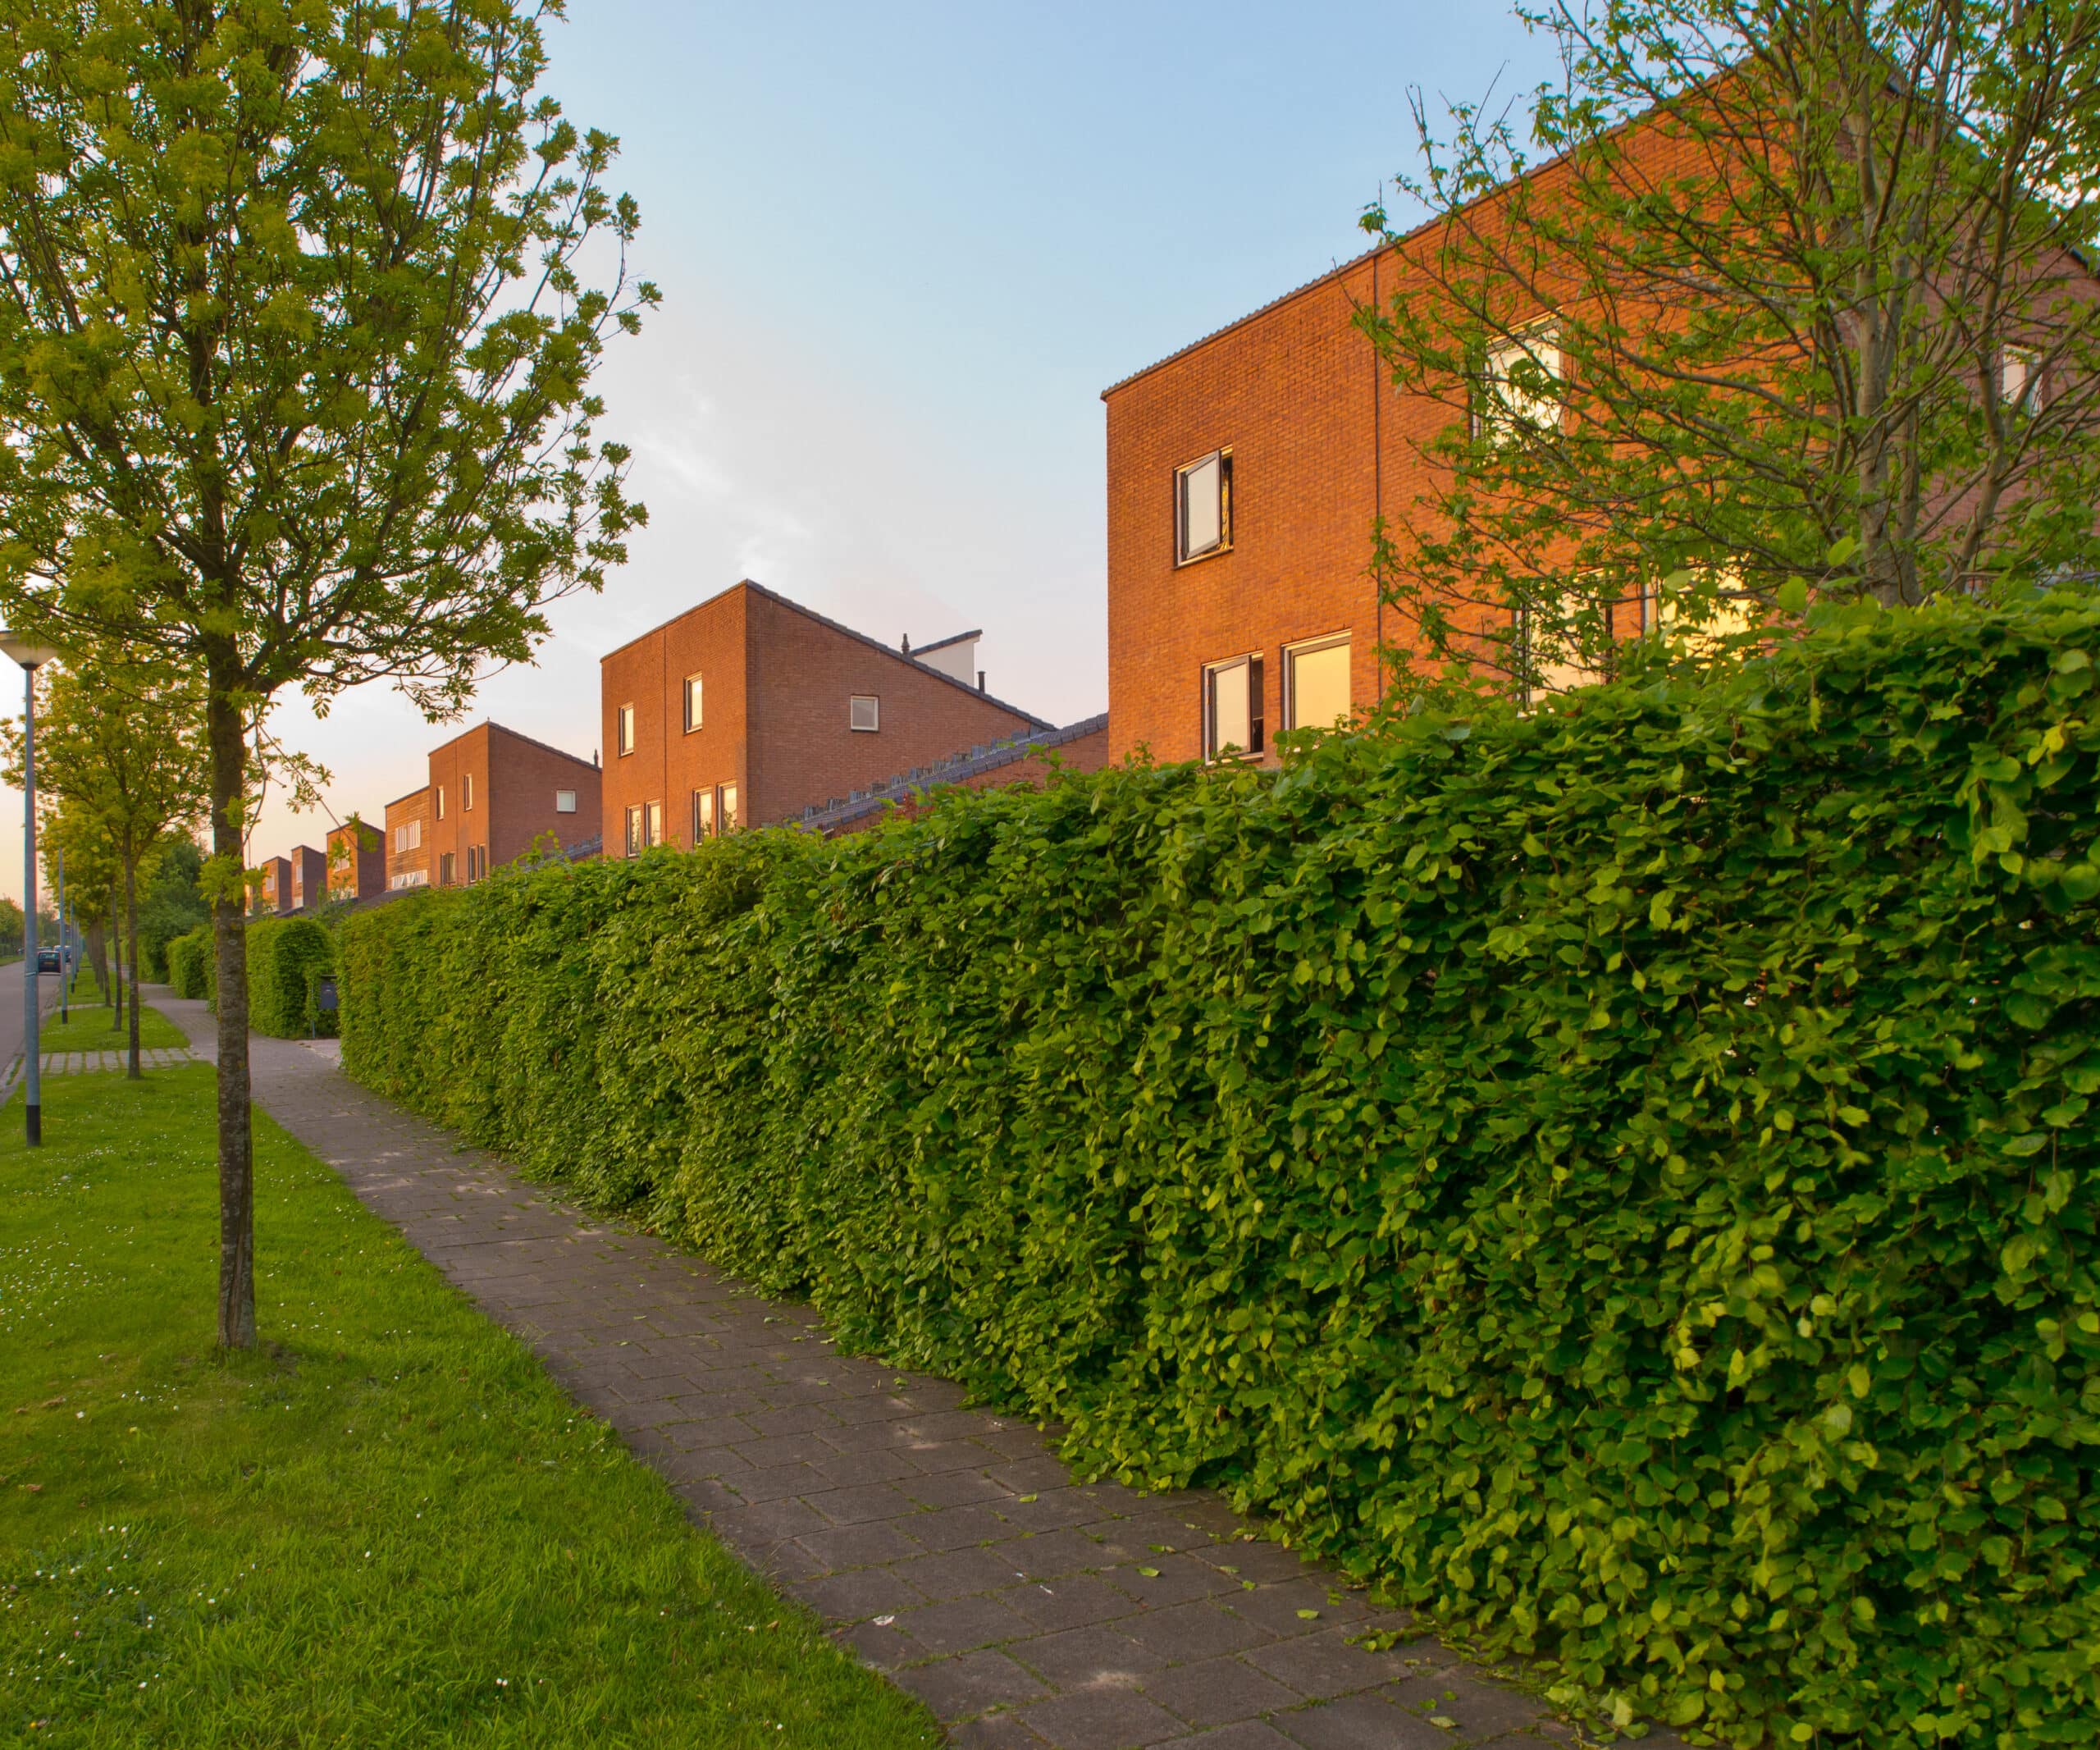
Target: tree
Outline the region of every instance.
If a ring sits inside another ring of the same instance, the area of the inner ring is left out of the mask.
[[[137,1006],[139,952],[138,894],[140,867],[171,831],[186,834],[201,825],[208,798],[202,686],[160,664],[128,660],[120,653],[73,656],[39,671],[38,781],[43,792],[62,800],[106,840],[116,856],[116,875],[110,908],[122,932],[121,960],[130,969],[127,1074],[140,1076],[140,1025]],[[10,728],[11,777],[21,781],[21,734]],[[104,976],[98,951],[94,959],[98,979]],[[121,992],[115,1001],[120,1013],[126,1006]]]
[[[211,921],[212,912],[199,888],[203,859],[195,842],[186,836],[166,839],[139,874],[144,891],[139,907],[138,962],[142,976],[159,980],[167,977],[166,949],[167,943]]]
[[[2100,284],[2087,265],[2100,222],[2100,7],[2081,0],[1989,8],[1942,0],[1610,0],[1524,15],[1559,40],[1564,78],[1532,96],[1528,148],[1509,112],[1460,105],[1440,145],[1418,98],[1426,171],[1407,185],[1431,207],[1431,223],[1404,240],[1373,208],[1365,223],[1404,263],[1391,304],[1358,314],[1401,390],[1442,404],[1447,417],[1416,445],[1435,484],[1378,541],[1376,569],[1420,659],[1523,689],[1609,666],[1630,626],[1672,614],[1713,631],[1815,595],[1905,605],[1952,591],[1984,596],[2100,569],[2093,506],[2100,491]]]
[[[617,142],[575,129],[536,89],[546,64],[541,25],[560,0],[0,0],[0,605],[62,643],[87,633],[154,652],[201,681],[208,746],[218,1012],[221,1342],[253,1346],[252,1149],[241,888],[245,742],[282,690],[296,686],[319,706],[354,684],[390,679],[433,716],[462,709],[483,665],[524,660],[546,631],[542,605],[570,589],[599,587],[641,511],[624,496],[628,451],[592,434],[603,408],[588,383],[611,331],[635,331],[655,290],[628,275],[637,210],[602,185]],[[587,253],[609,283],[586,285]]]
[[[13,954],[25,952],[25,920],[21,904],[0,897],[0,953]]]

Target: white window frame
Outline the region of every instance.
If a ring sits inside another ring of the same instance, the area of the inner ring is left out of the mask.
[[[716,809],[716,793],[714,788],[703,787],[692,792],[692,837],[696,844],[715,835]]]
[[[1519,393],[1509,378],[1511,372],[1527,361],[1543,368],[1553,383],[1565,384],[1566,358],[1559,344],[1559,324],[1550,319],[1527,326],[1488,345],[1483,355],[1476,392],[1473,427],[1475,437],[1501,444],[1524,433],[1560,430],[1564,405],[1559,395],[1545,399]]]
[[[683,701],[684,733],[690,733],[702,728],[704,718],[704,686],[702,675],[696,672],[685,677],[682,688]]]
[[[575,814],[578,811],[578,792],[573,788],[557,788],[555,793],[555,811],[558,814]]]
[[[1204,665],[1202,673],[1203,749],[1205,761],[1214,761],[1228,757],[1239,760],[1258,760],[1263,755],[1265,741],[1263,660],[1261,652],[1250,652]],[[1222,752],[1218,743],[1216,706],[1216,691],[1219,677],[1243,669],[1247,671],[1245,683],[1249,703],[1249,738],[1253,745],[1228,756]]]
[[[880,696],[867,695],[855,695],[849,697],[849,730],[853,733],[879,733],[880,729]],[[868,709],[864,714],[861,708],[864,706]],[[865,715],[866,720],[861,720]]]
[[[2012,411],[2023,414],[2032,412],[2036,402],[2040,379],[2040,356],[2034,350],[2007,344],[2001,347],[1998,362],[1998,390],[2001,404]]]
[[[625,854],[631,857],[638,855],[643,848],[644,818],[641,805],[631,805],[625,810]]]
[[[733,782],[717,786],[717,813],[718,831],[725,834],[737,830],[741,823],[739,806],[738,786]]]
[[[636,750],[636,707],[629,702],[619,706],[616,712],[616,747],[618,756],[623,757],[632,755]]]
[[[1223,446],[1175,469],[1175,549],[1176,566],[1189,564],[1231,550],[1232,543],[1232,451],[1230,446]],[[1193,476],[1214,464],[1217,468],[1217,538],[1201,546],[1191,548],[1189,530],[1189,489]]]
[[[664,806],[661,800],[644,803],[643,838],[645,848],[652,848],[664,843]]]
[[[435,816],[440,821],[446,818],[446,794],[445,786],[434,787]]]
[[[1298,721],[1295,665],[1299,658],[1339,647],[1349,651],[1353,642],[1353,633],[1346,630],[1290,643],[1283,647],[1282,711],[1286,733],[1306,727]],[[1350,689],[1349,709],[1354,711],[1353,684]],[[1316,726],[1325,730],[1335,728],[1333,723]]]
[[[474,806],[474,784],[472,773],[463,774],[463,811],[472,811]]]

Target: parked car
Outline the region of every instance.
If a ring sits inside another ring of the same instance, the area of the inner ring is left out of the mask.
[[[60,973],[63,971],[61,949],[56,947],[39,948],[37,957],[37,971],[40,974],[46,972]]]

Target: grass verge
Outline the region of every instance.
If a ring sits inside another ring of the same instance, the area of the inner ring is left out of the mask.
[[[929,1715],[833,1647],[818,1626],[687,1524],[664,1483],[560,1393],[524,1346],[486,1320],[309,1153],[256,1113],[259,1307],[267,1352],[221,1358],[212,1350],[216,1260],[212,1070],[167,1070],[138,1084],[111,1074],[59,1077],[44,1085],[48,1145],[33,1154],[0,1125],[0,1743],[62,1746],[799,1746],[893,1750],[938,1742]]]
[[[80,1051],[122,1050],[128,1046],[129,1022],[117,1026],[112,1008],[98,1001],[82,1001],[78,993],[70,1004],[70,1017],[62,1023],[59,1010],[54,1008],[39,1026],[40,1043],[45,1050]],[[141,1049],[183,1049],[188,1043],[183,1032],[149,1004],[140,1005]]]

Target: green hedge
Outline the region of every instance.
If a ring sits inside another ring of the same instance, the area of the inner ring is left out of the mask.
[[[191,1000],[210,999],[215,996],[215,961],[211,926],[208,922],[167,942],[166,948],[168,981],[176,997]]]
[[[1737,1742],[2071,1745],[2100,1737],[2100,1288],[2093,1094],[2100,1089],[2100,727],[2091,723],[2100,609],[2059,602],[1987,615],[1952,609],[1836,624],[1732,679],[1591,689],[1531,716],[1414,717],[1380,734],[1332,739],[1282,771],[1128,768],[1035,791],[951,793],[917,821],[833,843],[767,832],[629,861],[546,869],[374,908],[344,926],[345,1062],[365,1081],[600,1201],[633,1206],[769,1289],[807,1291],[845,1336],[1069,1425],[1074,1455],[1148,1483],[1212,1483],[1491,1647],[1539,1651],[1635,1711]]]
[[[313,1030],[308,1008],[309,976],[332,971],[336,962],[330,932],[313,920],[294,917],[260,919],[248,925],[247,944],[250,1031],[280,1038],[307,1038]],[[332,1017],[326,1031],[333,1037]]]

